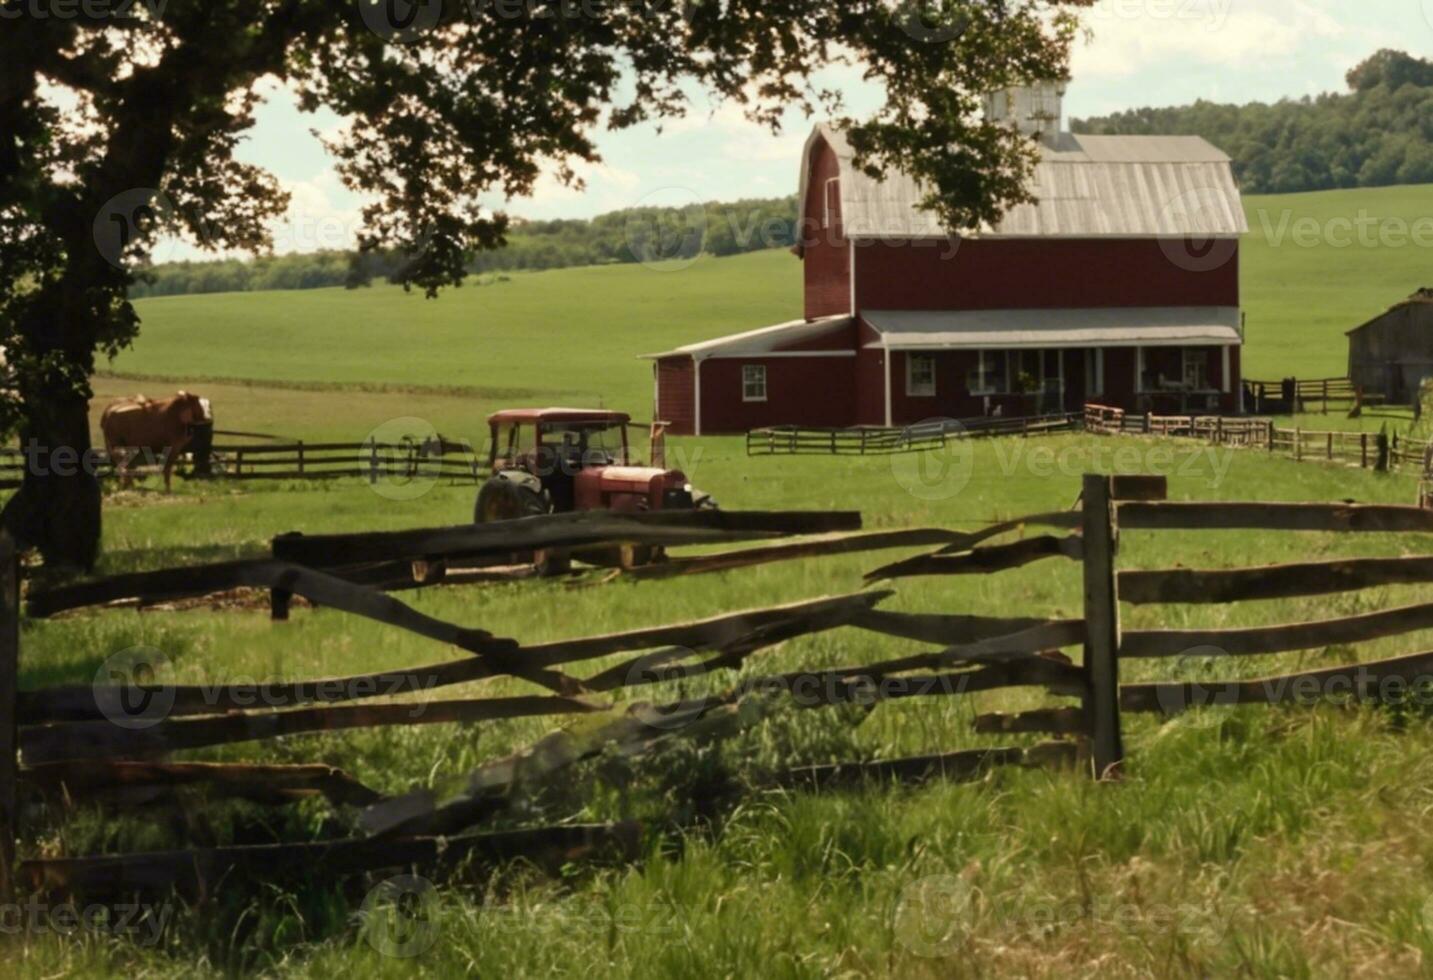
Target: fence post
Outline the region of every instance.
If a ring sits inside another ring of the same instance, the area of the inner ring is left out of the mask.
[[[1301,461],[1302,457],[1302,442],[1301,429],[1296,426],[1293,431],[1294,445],[1294,457],[1296,461]]]
[[[376,438],[370,440],[369,447],[369,480],[370,484],[376,484],[378,481],[378,455]]]
[[[15,899],[16,843],[18,836],[17,784],[18,777],[17,746],[18,663],[19,655],[19,566],[14,541],[7,532],[0,531],[0,901],[11,902]]]
[[[304,475],[304,466],[305,462],[304,453],[304,446],[302,440],[299,440],[297,444],[298,454],[298,472],[301,477]]]
[[[1368,452],[1368,432],[1363,432],[1360,439],[1361,445],[1361,468],[1367,468],[1369,463]]]
[[[1084,667],[1087,685],[1086,714],[1090,721],[1096,779],[1119,778],[1123,757],[1119,712],[1118,653],[1120,628],[1114,564],[1117,542],[1114,510],[1112,504],[1112,477],[1087,474],[1084,479],[1082,520],[1083,542],[1084,607],[1087,635],[1084,656]]]
[[[1275,450],[1275,425],[1272,419],[1266,422],[1266,435],[1269,450],[1272,454]]]
[[[1327,435],[1327,457],[1330,461],[1334,459],[1334,433],[1330,431]]]
[[[1144,416],[1144,433],[1149,435],[1152,431],[1152,412],[1146,412]]]
[[[1328,414],[1329,384],[1328,380],[1324,379],[1322,383],[1323,410],[1323,414]]]

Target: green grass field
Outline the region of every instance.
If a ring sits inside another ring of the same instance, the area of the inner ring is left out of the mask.
[[[858,976],[1387,976],[1433,971],[1433,844],[1421,830],[1433,798],[1433,726],[1418,708],[1206,709],[1167,720],[1127,718],[1128,779],[1101,786],[1076,773],[1002,769],[977,783],[806,795],[750,788],[773,768],[1035,741],[973,735],[974,715],[1050,703],[1032,691],[885,704],[872,712],[781,713],[717,749],[676,746],[648,761],[587,763],[507,822],[644,819],[646,857],[632,868],[571,864],[554,876],[521,866],[468,869],[441,883],[419,957],[386,956],[358,913],[380,874],[335,887],[290,868],[266,886],[217,881],[201,904],[168,903],[169,925],[157,945],[85,932],[13,943],[12,968],[24,976],[411,975]],[[600,400],[646,417],[651,375],[635,354],[786,318],[797,309],[799,264],[783,252],[700,262],[681,272],[629,267],[532,274],[426,301],[393,289],[159,299],[141,303],[145,334],[114,370],[164,380],[98,379],[99,396],[185,384],[213,397],[222,427],[354,440],[385,419],[418,415],[453,436],[480,436],[482,415],[505,404]],[[1066,436],[974,442],[966,483],[917,498],[902,487],[915,458],[746,458],[739,439],[678,440],[671,448],[684,470],[730,509],[859,508],[868,528],[959,527],[1072,506],[1084,471],[1166,473],[1174,499],[1414,501],[1414,479],[1184,443]],[[174,682],[313,678],[445,661],[451,649],[330,610],[299,608],[288,623],[270,623],[264,608],[229,605],[211,609],[90,611],[24,625],[21,687],[92,683],[107,656],[140,644],[163,651]],[[262,554],[273,534],[430,526],[468,520],[475,488],[443,485],[412,501],[391,501],[355,480],[336,484],[148,489],[108,497],[101,572],[114,572]],[[536,643],[863,589],[862,573],[902,552],[786,564],[686,579],[573,587],[554,581],[432,589],[400,596],[423,612]],[[1342,374],[1342,332],[1424,282],[1428,250],[1318,250],[1259,242],[1257,216],[1244,261],[1251,375]],[[555,723],[538,719],[305,736],[185,754],[185,758],[335,764],[383,792],[450,791],[469,769],[542,737]],[[271,809],[194,798],[186,806],[120,817],[90,809],[28,812],[24,855],[61,855],[313,838],[352,831],[357,813],[316,802]],[[1431,553],[1423,536],[1242,533],[1126,534],[1121,567],[1224,567],[1343,556]],[[993,616],[1080,616],[1080,567],[1060,560],[994,576],[902,581],[884,609]],[[1228,626],[1318,620],[1429,600],[1426,587],[1387,587],[1329,597],[1208,607],[1125,607],[1125,628]],[[1201,655],[1126,665],[1124,680],[1260,675],[1433,649],[1431,632],[1362,645],[1211,663]],[[848,629],[795,640],[752,658],[745,675],[888,659],[924,648]],[[1259,201],[1323,216],[1426,213],[1431,187]],[[733,686],[730,673],[641,692],[657,700]],[[498,680],[442,690],[443,698],[526,693],[525,683]]]

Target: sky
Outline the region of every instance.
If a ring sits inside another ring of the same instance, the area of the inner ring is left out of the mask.
[[[1137,107],[1186,104],[1200,98],[1224,102],[1269,101],[1344,89],[1347,70],[1381,47],[1393,47],[1421,57],[1433,56],[1433,0],[1103,0],[1084,17],[1089,36],[1076,44],[1065,108],[1067,120]],[[685,120],[597,134],[602,162],[577,168],[587,183],[583,191],[565,187],[548,173],[530,198],[486,201],[528,219],[583,218],[627,207],[787,195],[796,191],[800,150],[812,123],[794,112],[780,136],[746,122],[734,107],[698,100]],[[240,155],[272,172],[293,195],[289,213],[273,227],[276,253],[352,246],[362,199],[342,186],[313,130],[330,131],[342,123],[335,115],[299,113],[287,92],[273,85]],[[854,115],[879,105],[880,92],[853,69],[832,68],[818,80],[839,87]],[[156,260],[204,257],[186,244],[171,243],[155,254]]]

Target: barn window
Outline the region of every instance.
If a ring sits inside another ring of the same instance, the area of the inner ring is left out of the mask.
[[[767,386],[766,367],[762,365],[745,365],[742,370],[743,402],[765,402],[767,398]]]
[[[936,393],[936,372],[934,356],[929,354],[909,354],[906,359],[906,393],[908,397],[934,397]]]
[[[825,182],[824,195],[823,228],[834,229],[840,221],[841,213],[839,178],[830,178]]]
[[[976,351],[976,362],[967,378],[967,388],[972,395],[990,395],[1007,393],[1009,389],[1009,375],[1006,351]]]
[[[1084,367],[1085,391],[1087,395],[1102,395],[1104,391],[1104,352],[1102,348],[1092,348],[1084,350]]]

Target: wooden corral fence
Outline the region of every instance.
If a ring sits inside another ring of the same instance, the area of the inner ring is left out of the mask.
[[[1078,430],[1081,416],[1070,413],[1015,418],[989,417],[958,420],[933,420],[902,428],[864,427],[840,428],[817,428],[794,426],[776,426],[749,430],[746,436],[747,456],[807,454],[848,455],[873,455],[925,451],[942,447],[952,439],[1003,436],[1033,436]]]
[[[1433,478],[1430,462],[1433,444],[1405,438],[1399,435],[1369,432],[1312,430],[1296,427],[1284,428],[1267,419],[1208,416],[1163,416],[1129,413],[1117,408],[1092,404],[1085,407],[1085,431],[1097,434],[1137,434],[1198,439],[1217,445],[1265,450],[1286,455],[1298,461],[1316,460],[1385,471],[1410,466],[1418,467],[1426,479]]]
[[[1385,400],[1383,395],[1363,392],[1347,377],[1309,380],[1289,379],[1276,382],[1245,379],[1244,384],[1246,405],[1254,414],[1297,414],[1316,410],[1327,415],[1331,407],[1350,408],[1356,405],[1369,405],[1382,404]]]
[[[610,751],[635,756],[676,740],[729,738],[784,706],[808,709],[966,695],[1006,688],[1042,689],[1063,703],[1036,711],[979,716],[974,729],[989,735],[1047,734],[1059,740],[907,758],[804,767],[771,775],[773,785],[800,788],[977,776],[996,766],[1086,765],[1099,778],[1117,778],[1125,762],[1122,713],[1175,713],[1207,704],[1304,704],[1328,695],[1378,701],[1433,679],[1433,652],[1239,682],[1119,683],[1124,659],[1262,655],[1358,643],[1433,628],[1433,602],[1327,620],[1236,629],[1122,630],[1120,604],[1214,604],[1332,594],[1391,583],[1433,583],[1433,555],[1348,559],[1235,569],[1125,569],[1118,566],[1124,536],[1173,530],[1433,534],[1433,510],[1352,504],[1168,502],[1163,478],[1087,476],[1080,510],[1031,515],[972,532],[922,531],[939,550],[884,566],[865,576],[870,583],[920,576],[985,576],[1049,560],[1079,563],[1084,595],[1081,617],[995,618],[961,612],[906,613],[879,609],[892,592],[865,591],[619,633],[531,645],[432,617],[380,592],[294,560],[301,557],[337,565],[415,555],[470,555],[485,534],[487,548],[748,542],[795,534],[842,532],[853,541],[860,516],[836,513],[687,513],[558,515],[485,528],[282,538],[288,558],[227,566],[225,581],[282,591],[459,649],[460,658],[366,675],[280,683],[167,686],[152,681],[18,691],[19,591],[14,552],[0,539],[0,814],[5,848],[16,846],[20,797],[38,796],[63,805],[127,806],[166,800],[190,786],[273,806],[322,795],[335,807],[359,807],[359,836],[319,841],[96,856],[2,859],[24,889],[103,896],[172,889],[199,896],[236,874],[272,875],[294,866],[308,876],[519,855],[639,854],[638,827],[625,823],[475,831],[572,766]],[[174,762],[171,753],[321,731],[534,717],[588,718],[583,725],[561,727],[523,751],[479,765],[454,797],[386,796],[329,766]],[[822,670],[748,672],[727,690],[658,703],[611,701],[614,692],[741,670],[757,655],[790,638],[848,627],[925,645],[929,651]],[[409,696],[498,675],[526,679],[541,693],[512,697],[428,699],[418,713]],[[148,574],[150,586],[182,591],[183,568]],[[32,616],[55,611],[42,596],[29,597]],[[1032,527],[1056,532],[999,542]],[[1081,647],[1080,665],[1058,651]],[[887,538],[869,548],[912,543]]]
[[[374,484],[382,479],[441,479],[476,483],[483,478],[486,465],[469,443],[441,439],[406,439],[398,442],[306,443],[300,440],[243,444],[221,443],[212,445],[206,473],[193,473],[193,462],[187,455],[177,470],[190,478],[242,481],[267,480],[321,480],[345,477],[366,479]],[[21,484],[28,461],[23,449],[0,449],[0,489],[13,489]],[[91,454],[100,479],[113,479],[116,475],[114,462],[100,449]],[[140,457],[131,468],[137,477],[156,472],[161,460],[152,457]]]

